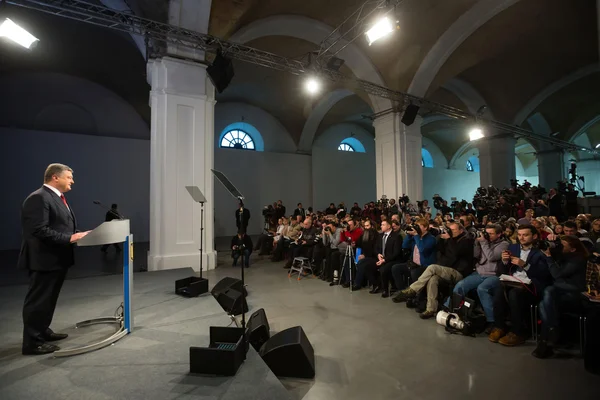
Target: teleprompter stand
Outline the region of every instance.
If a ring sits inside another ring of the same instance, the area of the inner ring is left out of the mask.
[[[130,221],[127,219],[120,219],[103,223],[89,233],[83,238],[77,242],[77,246],[94,246],[117,243],[124,243],[123,250],[123,301],[117,309],[118,310],[115,316],[97,318],[79,322],[74,326],[78,329],[87,326],[99,324],[115,324],[119,327],[118,331],[109,337],[101,341],[91,344],[74,348],[62,349],[53,353],[54,357],[63,357],[76,355],[85,353],[100,349],[114,343],[133,331],[133,324],[132,303],[131,299],[133,287],[133,236],[130,232]]]
[[[210,327],[210,342],[209,347],[190,347],[190,372],[194,373],[231,376],[235,374],[245,359],[249,344],[247,338],[245,315],[245,310],[242,306],[242,327]],[[216,178],[220,181],[235,199],[243,200],[244,198],[231,182],[220,172],[215,170],[211,170]],[[244,277],[244,252],[242,248],[241,257],[241,279],[243,287],[245,286]],[[242,300],[244,304],[246,300],[246,291],[242,290]],[[235,323],[235,317],[231,317]]]
[[[175,281],[175,293],[187,297],[196,297],[208,292],[208,286],[209,284],[208,279],[203,278],[203,241],[204,219],[204,204],[207,200],[197,186],[186,186],[186,189],[194,201],[201,204],[200,231],[200,266],[199,277],[193,276]]]

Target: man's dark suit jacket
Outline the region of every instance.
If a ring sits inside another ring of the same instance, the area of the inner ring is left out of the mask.
[[[386,243],[385,249],[383,249],[383,235],[385,234],[381,233],[377,236],[377,240],[375,244],[375,258],[379,254],[383,254],[386,264],[400,260],[402,255],[402,243],[401,238],[397,232],[391,231]]]
[[[541,297],[545,288],[550,285],[552,285],[553,280],[548,263],[547,258],[543,252],[536,248],[532,248],[527,258],[526,264],[529,264],[529,270],[525,272],[531,280],[536,290],[537,296]],[[497,268],[496,272],[499,277],[502,274],[511,275],[515,272],[524,270],[518,266],[511,263],[505,264],[501,260],[497,262]],[[509,252],[516,257],[520,256],[521,249],[519,244],[511,244],[508,249]]]
[[[68,268],[74,264],[74,258],[73,251],[74,245],[70,243],[71,235],[76,232],[77,223],[72,208],[69,210],[58,196],[49,188],[43,186],[29,195],[23,203],[21,216],[23,237],[18,264],[18,268],[36,271],[54,271]]]

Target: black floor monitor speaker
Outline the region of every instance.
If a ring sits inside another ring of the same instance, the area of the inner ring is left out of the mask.
[[[223,292],[228,289],[233,289],[239,292],[244,292],[247,297],[248,294],[243,285],[241,280],[236,278],[230,277],[225,277],[216,284],[211,291],[211,294],[216,298],[219,293]]]
[[[175,293],[187,297],[196,297],[200,295],[208,292],[208,281],[207,279],[191,276],[190,277],[178,280],[176,280],[175,285]]]
[[[265,362],[276,376],[304,378],[314,378],[315,374],[315,365],[314,350],[300,325],[295,327],[289,328],[274,335],[264,344],[259,353]]]
[[[418,114],[419,108],[420,107],[415,105],[411,104],[409,105],[408,105],[405,111],[401,120],[401,121],[404,125],[409,126],[414,123],[415,120]]]
[[[248,340],[253,347],[258,352],[264,343],[268,341],[270,337],[270,330],[267,318],[265,311],[261,308],[252,314],[248,320],[247,325],[246,323],[248,334]]]
[[[234,376],[246,357],[247,345],[244,340],[244,328],[218,327],[210,327],[210,342],[209,347],[190,347],[189,355],[190,359],[190,372],[193,373],[230,376]]]
[[[247,303],[241,292],[233,289],[226,289],[225,291],[218,293],[215,297],[217,301],[226,312],[231,315],[239,315],[243,312],[248,312],[248,308]]]

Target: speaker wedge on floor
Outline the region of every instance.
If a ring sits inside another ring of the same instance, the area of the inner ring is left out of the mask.
[[[265,311],[261,308],[253,313],[248,320],[246,327],[247,327],[247,336],[249,342],[258,353],[261,347],[270,339],[270,328]]]
[[[300,325],[295,327],[289,328],[274,335],[262,346],[259,353],[265,362],[276,376],[286,377],[309,378],[314,378],[315,374],[315,365],[314,350]]]

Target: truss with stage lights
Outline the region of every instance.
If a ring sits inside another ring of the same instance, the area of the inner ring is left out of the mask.
[[[220,50],[224,56],[241,61],[298,75],[312,73],[330,81],[343,84],[349,89],[360,90],[372,95],[388,99],[395,105],[394,109],[383,112],[401,111],[409,104],[413,104],[432,113],[437,113],[460,120],[474,120],[475,116],[463,110],[398,91],[367,81],[344,75],[338,71],[321,66],[317,69],[308,62],[288,58],[240,44],[226,41],[210,35],[139,17],[126,12],[116,10],[79,0],[5,0],[10,4],[86,23],[141,36],[150,41],[174,45],[215,54]],[[591,148],[583,147],[555,138],[538,134],[516,126],[493,120],[479,118],[479,122],[516,136],[544,142],[573,151],[583,151],[596,155],[600,155],[599,151]],[[329,41],[325,40],[320,47],[326,51],[336,44],[335,39],[346,35],[341,28]],[[363,25],[359,23],[348,27],[348,33]],[[386,1],[367,1],[378,7]],[[364,16],[359,22],[365,20],[368,14],[354,14]]]

